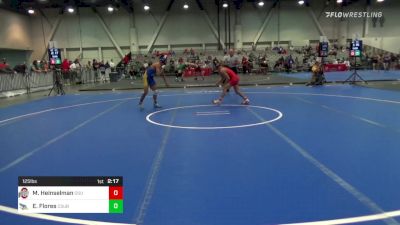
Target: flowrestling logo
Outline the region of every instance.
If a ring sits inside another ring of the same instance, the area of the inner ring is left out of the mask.
[[[325,12],[326,16],[326,18],[379,18],[383,17],[383,13],[381,12]]]

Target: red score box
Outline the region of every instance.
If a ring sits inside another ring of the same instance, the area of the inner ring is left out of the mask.
[[[121,186],[109,186],[109,199],[120,200],[124,199],[123,198],[123,187]]]

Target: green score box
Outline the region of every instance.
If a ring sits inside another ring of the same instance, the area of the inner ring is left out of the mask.
[[[123,213],[123,200],[109,200],[109,213]]]

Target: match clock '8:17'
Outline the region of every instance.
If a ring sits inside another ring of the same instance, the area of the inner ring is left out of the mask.
[[[107,180],[107,184],[119,184],[120,180],[119,178],[111,178],[113,179],[109,178]]]

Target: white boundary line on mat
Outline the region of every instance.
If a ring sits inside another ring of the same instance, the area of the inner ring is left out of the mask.
[[[167,111],[175,110],[180,109],[194,108],[205,107],[218,107],[214,105],[195,105],[185,106],[170,108],[165,109],[154,112],[151,113],[146,116],[146,120],[150,123],[160,126],[164,126],[164,127],[184,129],[203,130],[229,129],[238,128],[257,126],[265,124],[271,123],[280,119],[283,117],[283,114],[278,110],[271,108],[261,106],[249,105],[241,105],[226,104],[221,106],[228,107],[257,108],[272,111],[276,113],[277,115],[276,117],[270,120],[265,121],[256,123],[246,124],[231,126],[202,126],[204,127],[198,126],[180,126],[161,123],[155,121],[151,119],[153,115]],[[217,115],[215,114],[202,114],[203,115]],[[202,115],[197,113],[197,116]]]
[[[391,211],[378,214],[375,214],[363,216],[354,217],[337,219],[308,222],[294,223],[284,224],[280,224],[283,225],[336,225],[343,224],[358,223],[371,221],[387,219],[400,216],[400,210],[394,210],[396,211]]]
[[[78,219],[42,214],[24,214],[18,213],[18,210],[7,206],[0,205],[0,212],[3,212],[20,216],[52,221],[56,222],[89,225],[137,225],[135,224],[119,223],[99,221]],[[343,224],[356,223],[379,220],[400,216],[400,210],[391,211],[382,213],[363,216],[318,221],[282,224],[283,225],[316,225],[339,224]],[[139,97],[133,97],[129,98],[124,98],[91,102],[59,107],[44,110],[17,116],[2,120],[0,120],[0,124],[19,119],[31,116],[33,116],[57,110],[72,108],[96,104],[118,101],[137,99]],[[397,104],[400,104],[400,101],[388,100],[354,96],[343,95],[323,94],[304,93],[288,92],[245,92],[251,94],[268,94],[291,95],[323,96],[328,97],[346,98],[372,101]],[[160,95],[160,97],[199,94],[213,94],[216,92],[204,92],[200,91],[198,92],[194,92],[178,94],[164,95]]]
[[[57,110],[72,108],[90,105],[110,102],[119,101],[138,99],[138,97],[133,97],[129,98],[124,98],[108,100],[91,102],[59,107],[53,108],[26,114],[24,114],[6,119],[0,120],[0,124],[2,124],[10,121],[19,119],[40,114]],[[400,101],[389,100],[364,97],[352,96],[344,95],[322,94],[307,93],[295,92],[250,92],[245,93],[254,94],[272,94],[289,95],[293,95],[324,96],[329,97],[346,98],[364,100],[382,102],[387,103],[400,104]],[[215,94],[215,92],[209,91],[210,92],[202,91],[196,92],[191,92],[179,94],[160,95],[160,97],[176,96],[184,95],[201,94]]]

